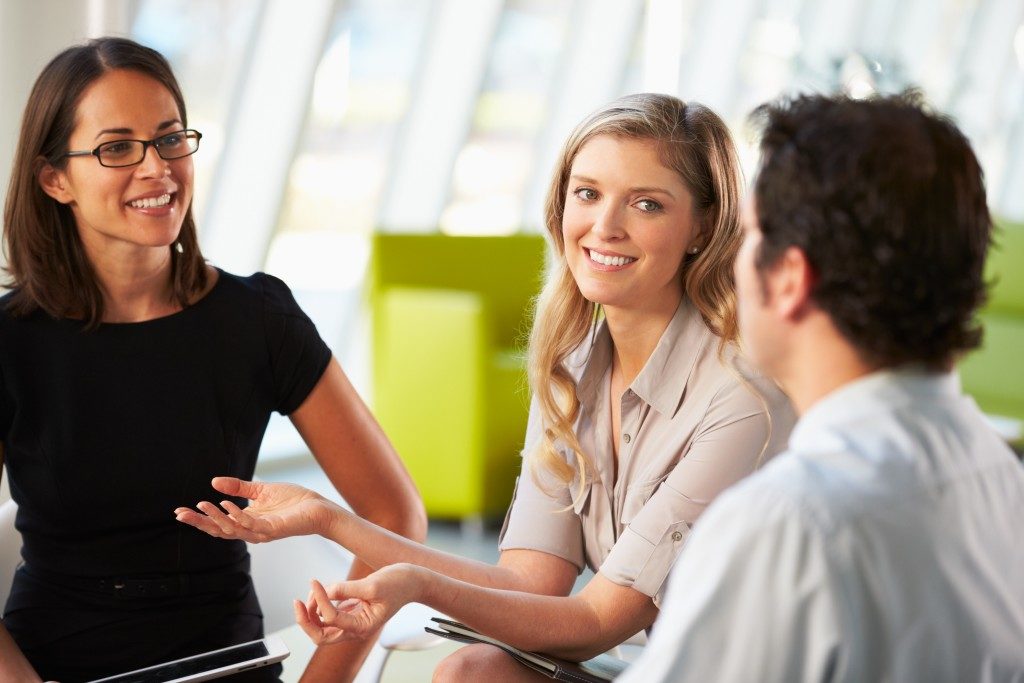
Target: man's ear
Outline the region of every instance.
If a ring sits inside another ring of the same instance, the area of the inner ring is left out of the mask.
[[[65,173],[46,162],[42,162],[36,174],[37,180],[45,193],[52,198],[63,204],[68,204],[72,202],[73,198],[72,194],[68,191]]]
[[[789,246],[771,269],[767,278],[770,291],[770,301],[783,318],[794,320],[798,320],[807,312],[811,302],[811,294],[815,278],[814,271],[804,252],[795,246]]]

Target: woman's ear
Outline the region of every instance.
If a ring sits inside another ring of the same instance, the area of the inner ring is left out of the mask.
[[[63,204],[70,204],[73,200],[73,195],[68,191],[67,187],[66,176],[63,171],[56,168],[47,162],[43,161],[39,166],[39,169],[36,174],[37,180],[45,193],[52,198]]]
[[[705,225],[705,217],[696,222],[696,230],[694,234],[691,238],[687,247],[687,253],[690,255],[696,255],[706,247],[706,236],[707,231]]]

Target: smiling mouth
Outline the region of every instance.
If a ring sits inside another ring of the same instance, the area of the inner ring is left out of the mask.
[[[598,264],[606,266],[624,266],[637,260],[637,258],[622,256],[610,256],[600,254],[592,250],[588,249],[587,252],[591,261]]]
[[[172,197],[172,193],[166,193],[155,197],[150,197],[131,201],[127,203],[131,207],[140,209],[149,208],[158,208],[170,204]]]

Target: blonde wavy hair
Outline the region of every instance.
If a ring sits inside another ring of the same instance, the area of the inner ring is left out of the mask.
[[[662,164],[677,172],[692,196],[702,244],[699,253],[686,255],[681,273],[684,291],[712,332],[719,337],[719,354],[738,337],[732,264],[740,244],[739,207],[742,180],[739,162],[728,128],[719,116],[703,105],[662,94],[633,94],[619,99],[585,118],[568,137],[557,161],[545,205],[545,224],[553,246],[553,263],[536,303],[535,320],[529,339],[528,368],[530,388],[539,405],[544,435],[528,455],[534,480],[544,488],[549,488],[538,474],[546,471],[567,487],[578,477],[577,498],[582,492],[594,463],[581,447],[574,429],[580,408],[575,381],[565,365],[566,358],[583,343],[599,318],[599,307],[582,296],[565,260],[562,224],[572,163],[583,146],[595,136],[606,135],[629,139],[653,140],[658,144]],[[558,452],[558,443],[572,453],[575,462],[569,462]]]

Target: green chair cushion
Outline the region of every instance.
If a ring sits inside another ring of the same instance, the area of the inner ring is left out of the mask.
[[[502,515],[509,504],[519,466],[528,406],[524,356],[516,347],[529,328],[532,299],[539,288],[546,246],[540,234],[503,237],[456,237],[437,234],[384,234],[375,235],[368,290],[373,318],[374,411],[412,475],[431,517],[454,518]]]
[[[1024,421],[1024,322],[1024,226],[1004,223],[997,226],[986,267],[986,277],[992,284],[988,301],[980,316],[984,329],[983,346],[965,356],[959,366],[964,391],[973,396],[985,412]]]

